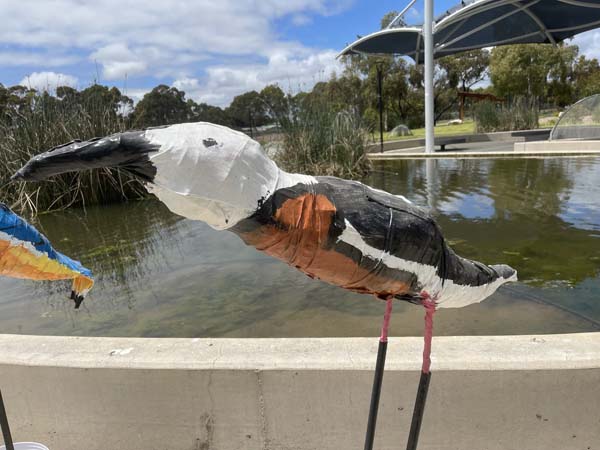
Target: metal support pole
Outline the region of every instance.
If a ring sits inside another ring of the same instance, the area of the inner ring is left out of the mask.
[[[393,28],[398,20],[403,17],[406,13],[416,2],[416,0],[411,0],[409,4],[391,21],[387,27],[387,29],[389,29]]]
[[[424,45],[424,64],[425,68],[424,72],[425,92],[425,124],[426,132],[425,136],[426,142],[426,153],[432,153],[435,151],[434,146],[434,89],[433,84],[434,70],[433,47],[433,22],[434,4],[433,0],[425,0],[423,33]]]
[[[385,365],[387,345],[389,343],[380,341],[379,343],[377,356],[376,367],[373,384],[369,414],[364,450],[372,450],[374,441],[375,431],[378,413],[378,409]]]
[[[431,377],[431,373],[427,373],[421,372],[421,375],[416,398],[407,446],[407,450],[416,450],[417,448],[427,397]]]
[[[14,450],[14,447],[9,426],[8,419],[3,400],[2,395],[0,390],[0,427],[2,431],[3,438],[5,446],[7,450]]]
[[[384,149],[383,138],[383,95],[382,91],[383,79],[383,73],[382,69],[381,64],[377,64],[377,69],[378,91],[378,107],[379,111],[380,145],[380,153],[383,153]]]
[[[386,307],[381,335],[379,342],[375,372],[370,405],[366,435],[365,440],[364,450],[373,450],[375,431],[377,420],[379,403],[383,378],[384,373],[388,338],[389,323],[391,317],[393,302],[393,297],[386,298]]]
[[[429,296],[426,292],[423,292],[424,298],[422,303],[426,310],[425,319],[424,341],[423,362],[420,380],[413,412],[410,431],[407,446],[407,450],[417,450],[417,447],[424,414],[431,375],[430,369],[431,363],[431,350],[433,331],[433,316],[436,310],[436,304]]]

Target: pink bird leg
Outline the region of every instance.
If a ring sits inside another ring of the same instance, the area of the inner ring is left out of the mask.
[[[388,335],[390,319],[392,311],[393,301],[393,296],[389,296],[386,300],[386,307],[384,315],[384,318],[381,331],[380,342],[388,342]]]
[[[422,368],[422,372],[426,374],[430,372],[431,360],[431,351],[433,331],[433,317],[436,310],[436,303],[425,291],[421,294],[423,298],[422,303],[426,311],[425,316],[424,345]]]

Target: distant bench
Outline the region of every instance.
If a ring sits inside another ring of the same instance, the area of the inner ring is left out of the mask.
[[[439,145],[440,147],[440,151],[445,151],[445,149],[446,145],[459,144],[467,143],[467,139],[464,137],[436,137],[434,143],[434,145]]]

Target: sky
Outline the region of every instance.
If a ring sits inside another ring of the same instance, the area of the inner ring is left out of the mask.
[[[68,85],[81,89],[96,82],[117,87],[136,101],[159,83],[184,89],[189,99],[225,107],[235,95],[276,83],[286,92],[309,91],[316,82],[325,80],[341,69],[335,55],[358,36],[379,30],[381,17],[389,11],[401,9],[407,2],[385,0],[127,0],[0,0],[4,20],[0,33],[0,82],[6,86],[21,84],[38,89],[51,89],[59,85]],[[600,57],[600,30],[579,35],[574,41],[586,56]],[[436,14],[443,13],[457,2],[448,0],[436,0]],[[420,4],[409,17],[419,23],[422,9]]]

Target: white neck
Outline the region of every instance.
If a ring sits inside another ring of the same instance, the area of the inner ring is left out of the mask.
[[[259,143],[242,134],[224,127],[203,123],[192,123],[145,131],[146,137],[160,145],[160,150],[150,158],[158,170],[153,184],[149,186],[149,190],[154,193],[175,213],[190,219],[204,221],[212,227],[220,230],[229,228],[252,214],[258,209],[259,201],[268,199],[276,190],[302,183],[311,184],[316,182],[314,177],[298,174],[291,174],[280,170],[272,160],[265,155]],[[207,138],[217,143],[206,147],[203,143]]]

